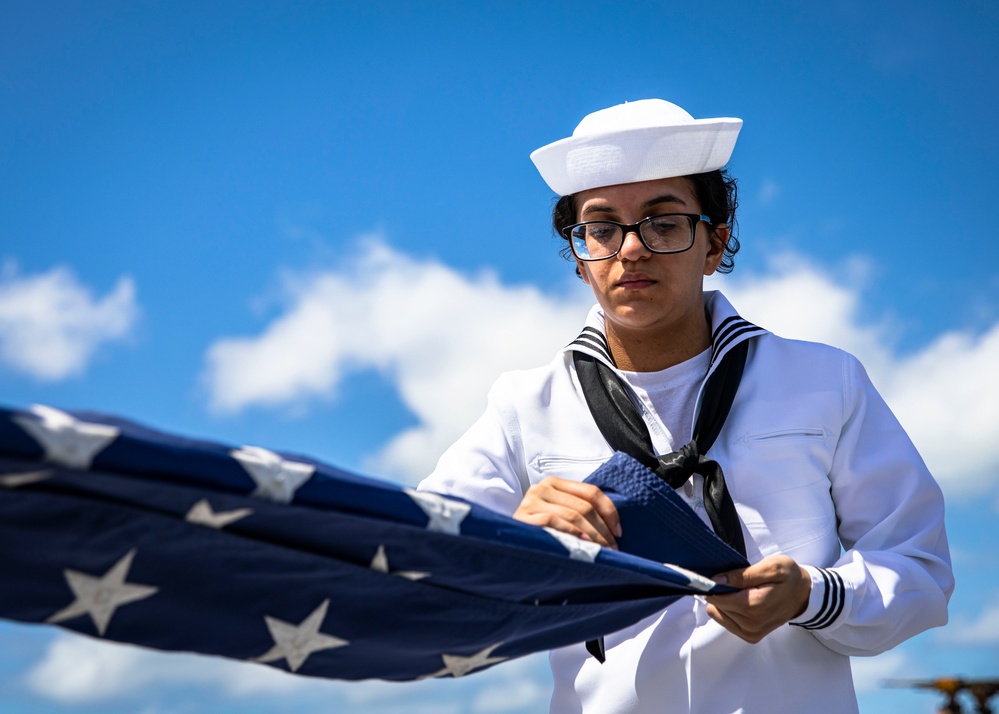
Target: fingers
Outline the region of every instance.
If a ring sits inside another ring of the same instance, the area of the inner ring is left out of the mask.
[[[593,485],[549,476],[528,490],[513,517],[522,521],[559,530],[607,547],[616,548],[616,537],[621,535],[620,519],[613,502],[598,488]]]
[[[773,555],[745,568],[728,572],[714,576],[715,581],[739,588],[750,588],[783,581],[796,574],[798,566],[792,558],[784,555]]]
[[[754,644],[762,640],[771,630],[764,631],[762,627],[756,627],[750,622],[744,622],[731,616],[725,611],[719,608],[714,603],[710,602],[707,607],[707,612],[710,617],[720,624],[727,630],[749,643]]]
[[[716,577],[716,581],[742,588],[739,592],[721,595],[707,596],[708,615],[732,633],[751,643],[757,642],[774,630],[800,615],[807,606],[811,585],[809,574],[788,556],[776,555],[765,559],[745,569],[728,572]]]
[[[707,614],[726,629],[742,639],[754,644],[762,640],[765,636],[784,623],[778,618],[774,618],[771,612],[756,611],[739,600],[740,593],[735,593],[723,596],[708,596]]]

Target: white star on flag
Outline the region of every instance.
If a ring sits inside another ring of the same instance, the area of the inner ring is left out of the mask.
[[[587,562],[594,562],[601,549],[600,545],[591,541],[585,541],[573,535],[556,530],[548,527],[544,527],[545,532],[546,531],[563,545],[569,552],[569,558]]]
[[[321,633],[319,630],[326,615],[330,600],[326,598],[315,610],[297,626],[269,616],[264,617],[266,624],[275,643],[273,647],[262,655],[251,660],[257,662],[270,662],[285,658],[291,671],[296,672],[313,652],[340,647],[350,644],[347,640]]]
[[[461,523],[470,512],[472,508],[469,504],[451,500],[437,494],[428,492],[421,492],[407,488],[404,490],[430,519],[426,527],[427,531],[434,531],[456,535],[460,535]]]
[[[0,478],[0,486],[8,488],[14,488],[39,482],[51,477],[53,472],[50,470],[41,470],[37,471],[3,474]]]
[[[496,643],[468,657],[446,654],[441,655],[444,664],[444,668],[423,678],[451,676],[455,678],[461,677],[477,669],[506,660],[506,657],[492,657],[488,656],[503,643]]]
[[[382,573],[395,575],[401,577],[415,581],[431,576],[429,572],[413,571],[390,571],[385,546],[380,544],[370,564],[371,569]]]
[[[38,419],[19,414],[12,416],[12,420],[34,438],[45,451],[45,461],[76,469],[85,469],[89,468],[95,456],[119,436],[119,429],[112,426],[81,421],[62,411],[42,405],[33,405],[30,410]]]
[[[251,495],[280,503],[291,503],[295,493],[314,473],[315,467],[309,464],[284,460],[277,454],[261,447],[244,446],[240,449],[231,451],[230,455],[238,461],[258,486]]]
[[[125,580],[136,552],[134,548],[127,553],[101,577],[97,577],[69,569],[64,569],[64,575],[76,598],[69,606],[47,618],[47,623],[56,623],[71,619],[84,614],[89,614],[95,625],[99,634],[103,636],[116,609],[122,605],[147,598],[159,591],[157,587],[127,583]]]
[[[217,529],[221,529],[253,513],[252,509],[244,508],[227,511],[215,512],[207,499],[202,499],[194,504],[184,518],[188,522]]]

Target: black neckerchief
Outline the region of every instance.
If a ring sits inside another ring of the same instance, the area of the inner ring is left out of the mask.
[[[749,338],[765,331],[737,317],[723,321],[713,335],[713,351],[716,356],[722,348],[734,342],[709,373],[703,389],[702,398],[691,441],[679,450],[662,456],[655,454],[648,428],[629,395],[628,388],[614,370],[604,362],[611,357],[604,335],[592,328],[586,328],[575,343],[590,348],[586,351],[573,351],[573,361],[588,407],[601,433],[613,449],[630,455],[655,473],[673,488],[680,488],[695,472],[703,476],[703,502],[713,529],[723,541],[745,556],[746,550],[740,522],[733,502],[726,486],[721,465],[705,456],[719,434],[733,403],[745,366]],[[605,661],[604,642],[600,639],[586,642],[587,650],[600,662]],[[589,351],[594,349],[604,359],[598,359]]]
[[[703,455],[711,448],[727,417],[740,382],[747,354],[748,340],[732,348],[707,380],[691,441],[677,451],[660,456],[655,454],[648,428],[631,399],[621,379],[611,368],[587,354],[575,352],[573,356],[577,374],[589,409],[601,433],[613,449],[628,454],[646,466],[674,488],[679,488],[695,473],[704,476],[703,495],[705,508],[713,528],[722,540],[742,554],[746,554],[741,526],[732,500],[725,485],[724,475],[720,465]]]

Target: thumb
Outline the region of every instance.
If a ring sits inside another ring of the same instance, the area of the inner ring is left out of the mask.
[[[731,586],[737,588],[741,588],[745,587],[744,569],[739,569],[717,574],[712,577],[713,581],[719,584]]]

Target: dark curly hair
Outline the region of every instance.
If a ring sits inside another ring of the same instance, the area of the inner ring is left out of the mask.
[[[710,218],[712,226],[727,225],[730,229],[722,260],[718,268],[719,273],[731,273],[734,267],[734,257],[740,248],[736,215],[738,204],[737,180],[729,175],[725,168],[705,173],[689,175],[685,177],[692,185],[703,214]],[[578,221],[575,193],[558,199],[554,205],[552,215],[552,225],[556,236],[566,241],[560,252],[566,260],[572,260],[573,256],[568,239],[562,234],[562,230]]]

